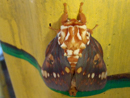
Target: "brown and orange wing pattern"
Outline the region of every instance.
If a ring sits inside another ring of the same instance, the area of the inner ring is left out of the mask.
[[[41,70],[42,71],[43,79],[45,83],[48,87],[53,89],[62,91],[66,91],[70,89],[71,81],[70,65],[67,59],[68,58],[64,56],[64,51],[59,45],[57,40],[59,39],[56,36],[51,43],[49,45],[46,51],[47,53],[46,52],[46,57]]]
[[[80,58],[79,59],[76,66],[76,87],[78,91],[89,91],[102,89],[105,85],[107,80],[107,77],[106,66],[103,60],[102,49],[99,43],[92,37],[90,39],[90,43],[87,47],[87,44],[86,47],[83,51],[82,53],[82,57]]]

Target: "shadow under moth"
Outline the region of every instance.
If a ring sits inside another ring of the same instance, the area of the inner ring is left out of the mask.
[[[107,71],[106,66],[103,60],[103,51],[98,41],[91,36],[94,29],[97,25],[92,29],[88,29],[86,25],[86,18],[84,14],[82,12],[82,7],[83,3],[80,4],[79,15],[78,20],[74,19],[69,20],[68,17],[67,11],[66,4],[64,4],[64,14],[62,15],[61,24],[62,24],[60,30],[56,30],[50,27],[52,29],[56,31],[57,31],[57,36],[51,41],[46,50],[45,56],[46,56],[45,60],[42,67],[39,65],[37,61],[32,55],[21,49],[18,49],[17,47],[1,41],[1,45],[4,52],[15,57],[26,60],[30,63],[38,70],[46,85],[54,91],[70,96],[82,97],[85,96],[90,96],[102,93],[109,89],[116,88],[126,87],[130,87],[130,73],[128,73],[113,75],[107,76]]]
[[[46,57],[42,67],[42,72],[43,78],[47,86],[53,89],[59,90],[62,91],[69,91],[70,96],[71,95],[76,96],[77,91],[89,91],[102,89],[105,85],[107,80],[107,71],[106,66],[103,60],[103,52],[101,46],[98,41],[91,36],[93,30],[97,25],[92,29],[88,29],[86,25],[86,18],[82,11],[82,7],[83,3],[80,4],[79,15],[78,20],[74,19],[68,19],[67,9],[66,7],[66,3],[64,3],[64,13],[62,16],[61,21],[61,25],[60,30],[57,30],[57,36],[51,41],[46,50]]]

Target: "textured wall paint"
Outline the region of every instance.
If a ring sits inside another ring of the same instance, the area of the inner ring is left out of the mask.
[[[93,28],[96,24],[100,25],[94,30],[93,38],[94,36],[101,44],[103,48],[104,52],[104,59],[107,66],[108,71],[108,75],[130,72],[130,68],[129,64],[130,58],[130,38],[129,40],[130,34],[130,17],[129,19],[130,13],[129,7],[130,3],[130,0],[61,0],[5,0],[0,0],[0,40],[4,41],[16,46],[21,49],[23,49],[34,56],[38,61],[41,66],[46,56],[44,56],[46,47],[53,38],[55,37],[56,33],[48,28],[50,22],[54,28],[59,28],[60,24],[60,19],[63,12],[63,4],[65,1],[68,5],[68,12],[69,18],[76,18],[78,13],[80,2],[84,2],[83,11],[87,18],[87,28]],[[46,87],[37,70],[26,61],[4,54],[9,71],[15,92],[17,98],[42,98],[44,95],[44,98],[53,98],[57,98],[61,97],[66,98],[70,98],[60,94],[56,93],[52,91]],[[92,96],[90,98],[102,97],[108,98],[112,97],[113,98],[124,98],[122,97],[128,98],[130,88],[122,88],[118,89],[113,89],[106,92],[98,95]]]

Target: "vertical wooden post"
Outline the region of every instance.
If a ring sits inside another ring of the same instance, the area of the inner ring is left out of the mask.
[[[96,24],[100,25],[94,31],[93,37],[95,37],[101,44],[103,48],[104,52],[104,56],[105,62],[107,66],[108,71],[108,75],[116,74],[121,73],[125,73],[130,71],[129,62],[130,42],[129,38],[130,34],[130,28],[129,30],[130,22],[130,12],[129,10],[130,0],[105,0],[107,1],[101,0],[86,0],[88,1],[82,0],[61,0],[63,1],[57,0],[0,0],[0,40],[1,40],[19,48],[24,50],[36,58],[41,67],[45,57],[45,50],[50,41],[56,36],[56,33],[48,28],[50,22],[53,28],[59,29],[60,23],[60,18],[63,12],[63,4],[65,1],[68,5],[68,12],[69,18],[76,18],[78,13],[79,9],[80,2],[84,2],[83,10],[87,18],[87,27],[92,28]],[[6,62],[10,75],[15,92],[17,98],[71,98],[69,97],[55,92],[49,89],[44,83],[40,75],[39,74],[38,70],[25,60],[14,57],[5,53],[4,55]],[[125,97],[129,98],[129,92],[130,88],[124,88],[120,89],[116,89],[110,90],[104,93],[94,96],[94,98],[104,97],[106,98],[115,97],[113,98]]]

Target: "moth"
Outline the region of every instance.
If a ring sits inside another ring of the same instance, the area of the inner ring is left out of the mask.
[[[103,59],[103,51],[101,46],[98,41],[91,36],[93,32],[93,30],[97,25],[92,29],[88,29],[86,25],[86,18],[82,11],[82,7],[83,3],[80,4],[78,19],[68,19],[67,9],[67,5],[68,4],[64,3],[64,12],[61,19],[61,25],[60,30],[56,31],[58,32],[56,37],[51,41],[46,50],[44,63],[41,69],[42,74],[45,84],[50,88],[61,91],[68,91],[71,96],[76,96],[77,91],[87,91],[98,90],[104,88],[105,85],[107,80],[107,71],[106,66]]]

